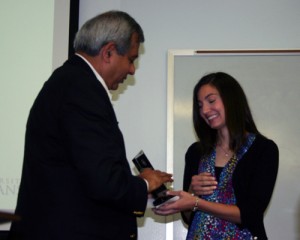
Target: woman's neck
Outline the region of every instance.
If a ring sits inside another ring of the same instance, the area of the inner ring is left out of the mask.
[[[218,132],[216,145],[219,146],[225,150],[230,150],[230,137],[229,132],[227,128],[223,128],[218,131]]]

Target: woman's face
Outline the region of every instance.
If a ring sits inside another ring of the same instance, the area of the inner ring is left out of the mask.
[[[225,110],[222,99],[221,98],[218,91],[214,86],[207,84],[201,87],[198,92],[198,99],[199,109],[200,115],[211,128],[219,130],[222,128],[226,127]]]

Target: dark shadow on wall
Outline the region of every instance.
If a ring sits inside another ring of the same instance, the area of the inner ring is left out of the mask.
[[[68,55],[69,57],[73,55],[74,53],[73,42],[76,34],[78,30],[79,22],[79,0],[70,0],[70,4],[69,23],[69,36],[68,51]]]
[[[300,239],[300,198],[298,201],[298,205],[296,213],[296,223],[297,235],[297,239]]]

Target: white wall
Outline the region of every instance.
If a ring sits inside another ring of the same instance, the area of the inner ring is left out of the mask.
[[[146,152],[155,167],[163,170],[166,169],[167,121],[166,117],[167,107],[167,49],[277,49],[300,48],[300,17],[299,13],[300,1],[296,0],[267,0],[263,1],[255,0],[251,1],[239,0],[216,1],[194,0],[187,1],[177,0],[116,0],[112,1],[98,0],[83,0],[80,6],[80,23],[97,14],[106,10],[117,9],[125,11],[132,15],[141,25],[144,29],[146,40],[143,47],[144,52],[141,56],[138,63],[138,69],[133,79],[129,79],[128,83],[121,87],[121,92],[114,104],[118,119],[126,141],[127,154],[129,161],[141,148]],[[149,209],[146,218],[140,220],[139,239],[147,240],[158,239],[156,240],[172,239],[172,231],[166,232],[165,222],[164,218],[154,216]],[[293,232],[286,232],[286,239],[300,239],[299,232],[299,222],[293,222],[291,217],[286,224],[293,225]],[[174,233],[174,239],[184,239],[186,229],[182,228]],[[276,232],[270,233],[271,239],[276,239]],[[281,226],[273,226],[276,231],[280,231]],[[174,179],[180,183],[183,179]],[[295,214],[299,213],[299,209],[295,209]],[[300,195],[300,189],[293,189],[297,191]]]
[[[0,76],[0,112],[1,116],[0,133],[0,210],[7,211],[13,211],[15,207],[20,179],[22,165],[24,145],[25,129],[28,114],[31,106],[38,92],[51,73],[54,68],[60,65],[67,58],[68,50],[68,31],[69,9],[69,0],[42,1],[38,0],[14,1],[1,1],[0,14],[1,43],[0,46],[0,63],[1,67]],[[0,224],[0,230],[8,230],[9,224]]]

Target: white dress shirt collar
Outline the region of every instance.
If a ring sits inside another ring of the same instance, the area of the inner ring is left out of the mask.
[[[96,77],[100,82],[106,91],[110,100],[112,100],[112,95],[109,90],[105,82],[101,76],[99,74],[94,68],[88,60],[86,59],[81,55],[77,53],[75,53],[75,54],[83,59],[89,66],[95,75]]]

